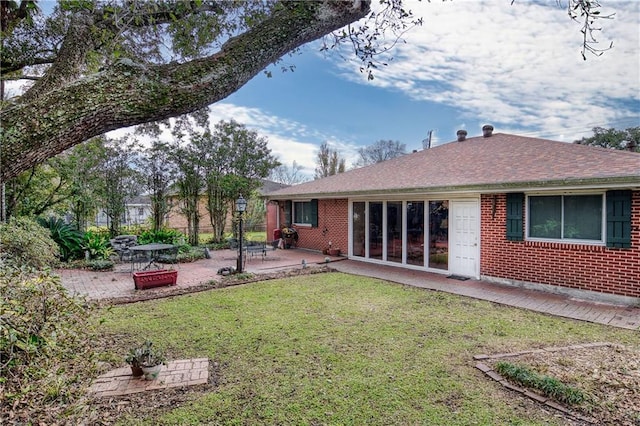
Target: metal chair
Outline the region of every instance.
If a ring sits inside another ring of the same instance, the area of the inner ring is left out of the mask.
[[[130,251],[131,271],[132,275],[135,270],[141,270],[149,266],[152,259],[150,253],[142,251]],[[138,265],[138,267],[135,266]]]
[[[179,251],[179,247],[175,246],[170,249],[161,251],[158,255],[156,259],[159,263],[175,265],[179,268],[178,255]]]

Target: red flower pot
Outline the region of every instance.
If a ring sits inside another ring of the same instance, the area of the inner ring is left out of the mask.
[[[136,289],[144,289],[177,284],[177,270],[170,270],[162,269],[153,271],[135,272],[133,275],[134,283]]]

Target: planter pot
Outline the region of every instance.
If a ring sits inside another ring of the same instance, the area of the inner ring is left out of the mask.
[[[143,375],[144,373],[141,367],[136,365],[131,365],[132,375],[134,377],[139,377]]]
[[[332,256],[340,256],[341,249],[329,249],[328,252],[329,255]]]
[[[156,380],[158,377],[162,367],[162,364],[150,367],[141,367],[141,368],[143,372],[145,381],[146,380]]]
[[[170,270],[162,269],[153,271],[137,272],[133,274],[134,283],[136,289],[144,289],[177,284],[177,270]]]

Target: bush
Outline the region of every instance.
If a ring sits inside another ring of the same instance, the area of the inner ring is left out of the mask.
[[[138,244],[158,243],[171,244],[179,244],[185,241],[185,235],[180,232],[173,229],[164,228],[156,231],[148,230],[142,232],[138,237]]]
[[[72,226],[66,223],[61,219],[53,217],[49,217],[49,219],[38,218],[37,221],[40,225],[49,230],[51,238],[58,244],[60,251],[62,260],[66,261],[70,259],[77,259],[82,257],[82,250],[83,234]]]
[[[70,297],[60,283],[59,277],[52,276],[45,272],[36,272],[27,268],[6,267],[0,268],[0,423],[23,424],[38,424],[37,418],[62,416],[78,399],[84,386],[88,385],[95,367],[93,354],[89,346],[91,328],[87,323],[89,313],[82,300]]]
[[[101,271],[112,270],[114,266],[114,262],[110,260],[100,259],[95,259],[87,262],[87,266],[91,269],[95,271]]]
[[[115,254],[114,249],[109,245],[110,243],[108,237],[101,233],[95,233],[91,231],[86,231],[84,238],[83,249],[89,252],[90,259],[104,260],[109,259],[111,255]]]
[[[4,264],[13,264],[20,265],[37,269],[43,269],[56,266],[58,263],[60,252],[59,247],[51,237],[50,232],[35,221],[24,217],[16,218],[12,217],[7,224],[0,224],[0,267]]]
[[[182,263],[185,262],[192,262],[201,259],[205,258],[204,248],[194,247],[188,246],[190,245],[180,246],[179,252],[177,258],[178,262]]]

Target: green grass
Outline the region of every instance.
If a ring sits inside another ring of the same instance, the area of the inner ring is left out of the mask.
[[[527,366],[515,364],[504,361],[499,361],[496,365],[496,371],[503,376],[529,388],[533,388],[539,390],[545,395],[550,397],[561,403],[572,405],[580,405],[588,399],[588,395],[578,388],[564,384],[556,378],[544,375],[532,370]]]
[[[552,317],[466,298],[387,283],[379,280],[336,273],[331,273],[257,283],[157,301],[114,307],[102,312],[101,334],[106,338],[117,334],[125,355],[129,344],[148,338],[168,351],[169,359],[207,357],[219,363],[220,384],[187,404],[157,414],[154,419],[130,418],[121,421],[125,424],[272,424],[385,425],[389,424],[468,425],[506,425],[557,424],[554,417],[523,412],[517,400],[507,396],[498,384],[486,379],[474,366],[472,355],[596,341],[609,341],[640,347],[640,338],[635,332]]]

